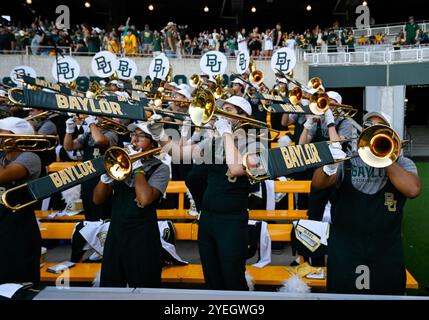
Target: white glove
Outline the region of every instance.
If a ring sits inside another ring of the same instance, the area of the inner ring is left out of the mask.
[[[181,130],[181,134],[182,138],[188,138],[188,135],[190,135],[191,127],[192,122],[190,117],[186,117],[182,123]]]
[[[340,160],[345,158],[346,154],[342,151],[341,146],[339,142],[335,142],[335,143],[329,145],[329,148],[334,160]],[[338,167],[339,163],[335,163],[323,166],[323,171],[324,171],[326,175],[331,176],[335,174],[336,174]]]
[[[142,160],[136,160],[138,161],[134,161],[132,164],[132,171],[136,170],[137,169],[142,167],[143,165],[141,161]]]
[[[154,140],[157,141],[161,140],[164,134],[164,130],[163,125],[162,123],[155,122],[160,120],[163,118],[159,115],[157,114],[153,114],[148,120],[148,123],[147,128],[150,132]]]
[[[228,120],[224,118],[220,118],[214,123],[215,127],[218,132],[220,136],[222,136],[227,133],[232,134],[232,129],[231,124]]]
[[[307,120],[305,121],[304,126],[307,130],[311,131],[312,129],[313,131],[316,126],[317,125],[315,121],[316,117],[314,116],[308,116]]]
[[[329,109],[325,112],[324,117],[324,121],[327,127],[330,123],[335,124],[335,120],[334,115],[333,116],[332,110]]]
[[[66,133],[70,133],[70,134],[74,133],[76,125],[74,119],[75,118],[69,118],[68,120],[67,118],[66,125]]]
[[[108,185],[113,183],[114,182],[114,178],[113,180],[109,175],[105,173],[106,174],[102,174],[100,180],[102,183]]]
[[[92,124],[96,124],[98,121],[96,117],[94,116],[90,116],[86,118],[85,117],[85,122],[89,128],[91,125]]]

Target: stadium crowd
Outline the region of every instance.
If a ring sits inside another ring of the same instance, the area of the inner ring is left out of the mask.
[[[351,28],[341,28],[336,22],[332,27],[324,28],[317,26],[312,29],[308,29],[303,32],[285,31],[281,23],[277,23],[274,28],[262,30],[256,26],[251,30],[242,29],[235,32],[224,28],[202,31],[196,34],[189,32],[188,25],[180,25],[170,22],[164,27],[158,30],[153,30],[147,23],[141,31],[127,19],[125,24],[109,30],[92,27],[87,24],[76,25],[70,30],[58,30],[53,21],[43,20],[38,19],[29,26],[19,23],[12,25],[3,24],[0,29],[0,53],[10,53],[22,51],[29,47],[32,54],[48,55],[54,54],[53,47],[70,47],[74,54],[94,54],[102,50],[108,50],[116,54],[135,55],[139,54],[156,55],[161,52],[165,52],[167,56],[179,58],[200,55],[211,50],[223,51],[228,56],[234,56],[237,51],[248,49],[252,56],[261,58],[270,57],[275,49],[281,47],[300,48],[308,52],[335,52],[341,47],[353,52],[356,46],[363,46],[379,44],[391,44],[396,49],[429,43],[428,32],[424,32],[420,26],[414,22],[414,18],[409,16],[409,21],[406,25],[405,30],[400,32],[394,39],[381,32],[369,37],[365,36],[355,37]]]

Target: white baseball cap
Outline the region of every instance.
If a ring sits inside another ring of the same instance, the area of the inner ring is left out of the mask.
[[[189,100],[192,99],[191,92],[189,89],[182,89],[175,92],[183,96],[187,99]]]
[[[119,81],[117,80],[112,80],[108,82],[108,85],[113,85],[111,84],[116,85],[118,86],[119,85]]]
[[[180,91],[181,90],[183,89],[191,91],[191,87],[187,84],[183,83],[179,85],[177,85],[177,87]]]
[[[34,134],[34,130],[30,123],[27,121],[23,119],[15,117],[6,117],[8,118],[1,119],[0,122],[0,130],[5,130],[10,131],[15,134],[24,135],[32,135]]]
[[[139,122],[135,122],[128,125],[127,128],[130,131],[135,131],[136,129],[140,129],[145,133],[150,135],[151,136],[152,136],[151,132],[148,130],[147,126],[147,122],[137,121]]]
[[[276,80],[280,83],[288,84],[288,81],[284,78],[279,78]]]
[[[337,103],[341,104],[342,103],[342,99],[341,95],[337,92],[333,91],[328,91],[327,94],[329,97],[329,98],[333,99],[337,101]]]
[[[236,78],[230,83],[235,84],[239,84],[243,86],[247,85],[245,83],[245,82],[238,78]]]
[[[225,100],[221,99],[216,100],[216,106],[220,108],[226,103],[228,103],[240,108],[250,116],[252,113],[252,108],[250,104],[247,100],[242,97],[238,96],[232,96]]]
[[[169,82],[168,84],[173,87],[178,88],[179,88],[178,84],[175,82]]]
[[[206,81],[208,82],[211,81],[209,82],[217,83],[215,78],[213,76],[209,76],[208,80]]]
[[[392,118],[388,115],[386,113],[379,111],[381,112],[370,112],[364,115],[363,120],[363,121],[367,121],[369,118],[374,117],[378,117],[384,120],[387,125],[391,127],[392,125]]]

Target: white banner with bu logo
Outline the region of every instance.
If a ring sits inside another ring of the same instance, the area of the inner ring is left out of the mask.
[[[138,69],[136,63],[132,60],[128,58],[119,58],[117,61],[116,69],[118,76],[119,79],[124,80],[128,80],[134,78],[134,77],[137,73]]]
[[[19,65],[21,66],[17,66],[12,69],[10,75],[11,80],[19,87],[22,87],[22,81],[19,80],[19,76],[25,75],[28,76],[35,78],[37,77],[36,71],[31,67],[24,65]]]
[[[57,60],[59,61],[54,61],[52,68],[52,75],[56,81],[63,83],[68,83],[76,80],[80,73],[80,67],[76,60],[71,57],[67,56],[66,57],[62,57]]]
[[[275,73],[278,70],[286,74],[293,70],[296,64],[296,56],[294,50],[287,48],[282,48],[276,51],[275,51],[271,59],[271,68]]]
[[[250,59],[249,52],[247,51],[240,51],[237,56],[236,61],[236,69],[238,74],[243,74],[248,70]]]
[[[101,51],[96,54],[92,59],[91,64],[91,68],[94,74],[99,77],[104,78],[110,77],[116,70],[117,59],[116,55],[108,51]]]
[[[169,59],[166,57],[164,53],[159,54],[159,55],[152,59],[151,63],[150,63],[148,72],[151,79],[153,80],[156,78],[163,80],[165,80],[166,77],[169,71],[170,65]]]
[[[217,51],[209,51],[202,56],[200,62],[200,67],[202,72],[210,76],[221,75],[225,73],[227,66],[227,60],[226,56],[222,53]]]

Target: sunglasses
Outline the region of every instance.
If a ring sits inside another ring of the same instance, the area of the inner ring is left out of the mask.
[[[131,139],[135,137],[143,139],[146,138],[151,139],[151,136],[145,133],[138,133],[138,134],[134,132],[132,132],[131,131],[130,136]]]

